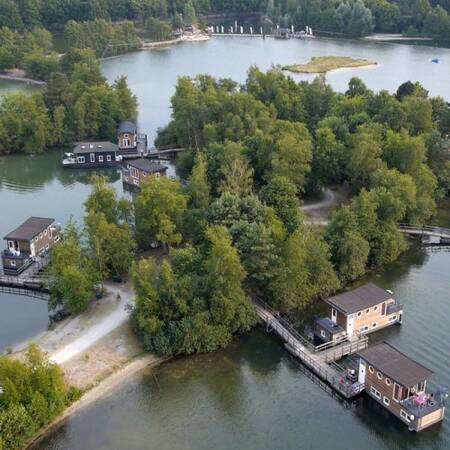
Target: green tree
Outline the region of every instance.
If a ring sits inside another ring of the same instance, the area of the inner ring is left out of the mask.
[[[182,239],[180,231],[181,220],[184,212],[187,206],[187,198],[182,191],[181,186],[178,181],[174,181],[164,177],[160,179],[153,177],[148,177],[141,187],[141,190],[135,201],[135,209],[136,231],[139,244],[142,248],[148,248],[153,242],[159,242],[165,246],[169,246],[180,243]]]

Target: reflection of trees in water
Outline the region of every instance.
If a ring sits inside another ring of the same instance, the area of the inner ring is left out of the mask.
[[[54,178],[56,172],[58,171],[61,159],[59,151],[53,151],[39,155],[11,155],[0,158],[0,187],[2,188],[21,191],[34,190],[40,189]]]
[[[56,178],[65,187],[76,183],[89,184],[90,177],[95,174],[106,176],[112,184],[120,179],[120,171],[116,168],[92,169],[66,169],[62,167],[63,150],[54,150],[38,155],[11,155],[0,158],[0,189],[4,189],[22,191],[34,191],[42,188]]]
[[[114,183],[120,179],[120,171],[116,168],[104,168],[102,169],[64,169],[58,172],[56,175],[59,181],[65,186],[76,184],[74,183],[90,184],[90,180],[92,176],[97,175],[101,175],[106,177],[110,183]]]

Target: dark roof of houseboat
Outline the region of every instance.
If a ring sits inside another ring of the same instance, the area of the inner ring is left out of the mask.
[[[379,287],[372,283],[367,284],[355,289],[329,298],[324,300],[329,304],[345,314],[351,314],[364,309],[369,308],[389,299],[393,298],[392,294],[384,289]]]
[[[37,235],[43,231],[55,221],[55,220],[51,218],[31,217],[14,230],[5,236],[4,239],[11,240],[24,240],[28,241],[32,239]]]
[[[377,370],[381,371],[384,375],[394,380],[398,383],[405,387],[411,387],[418,383],[427,379],[433,372],[427,368],[411,359],[389,344],[385,342],[367,348],[359,352],[358,355]]]
[[[76,144],[73,150],[73,153],[78,154],[89,153],[110,152],[114,152],[118,151],[118,146],[112,142],[106,141],[97,141],[95,142],[80,142]]]
[[[137,132],[137,128],[136,124],[130,121],[125,121],[120,123],[118,128],[117,133],[119,135],[125,133],[134,134]]]
[[[339,333],[345,331],[341,326],[336,323],[335,323],[328,317],[321,317],[317,319],[316,320],[316,324],[317,324],[324,329],[333,334]]]
[[[153,173],[165,171],[167,170],[167,167],[155,161],[153,161],[149,159],[143,158],[138,158],[140,159],[136,159],[128,161],[127,160],[127,164],[135,168],[143,171],[147,173]]]

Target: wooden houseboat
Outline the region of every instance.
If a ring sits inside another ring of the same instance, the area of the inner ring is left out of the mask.
[[[9,233],[4,238],[7,243],[7,247],[2,253],[2,261],[4,273],[10,275],[18,275],[24,270],[39,256],[43,256],[50,251],[60,238],[60,226],[56,224],[53,218],[30,217],[22,224],[17,228]]]
[[[115,167],[123,159],[118,154],[118,146],[108,141],[102,141],[100,142],[85,142],[77,143],[74,148],[72,153],[65,153],[65,157],[63,160],[63,166],[69,168],[84,168],[107,167]]]
[[[328,306],[328,318],[340,328],[335,328],[334,338],[339,337],[344,330],[349,339],[355,334],[367,334],[397,323],[401,324],[403,315],[403,305],[397,303],[393,296],[392,292],[379,287],[372,283],[368,283],[351,291],[342,293],[324,300]],[[316,336],[325,342],[332,337],[329,332],[329,329],[316,321],[314,332]]]
[[[124,185],[139,189],[140,185],[144,179],[149,176],[154,176],[158,178],[166,175],[167,167],[153,160],[142,158],[132,160],[127,160],[124,164],[122,170],[122,178]]]
[[[359,366],[358,381],[366,386],[364,391],[406,424],[411,431],[419,431],[443,420],[445,409],[444,402],[447,394],[443,392],[430,393],[426,391],[427,379],[432,375],[432,371],[411,359],[387,343],[383,343],[369,347],[356,354],[359,358]]]

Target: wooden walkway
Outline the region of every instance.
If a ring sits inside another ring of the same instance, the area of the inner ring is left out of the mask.
[[[353,354],[368,347],[368,340],[367,336],[355,336],[353,340],[343,342],[334,346],[323,346],[315,347],[295,330],[285,319],[279,317],[277,313],[273,311],[258,299],[253,298],[258,316],[265,322],[267,329],[273,331],[285,342],[285,346],[288,351],[295,356],[300,359],[302,363],[344,397],[348,399],[358,394],[364,390],[364,385],[357,382],[352,382],[347,379],[345,371],[337,369],[336,364],[330,365],[345,356]]]
[[[447,245],[450,244],[450,229],[440,227],[425,225],[421,226],[417,226],[404,223],[400,223],[399,226],[399,230],[404,233],[411,236],[418,236],[422,238],[427,238],[430,243]]]
[[[41,272],[48,264],[50,260],[50,256],[45,256],[34,262],[21,273],[17,275],[8,275],[4,274],[0,275],[0,286],[11,288],[25,289],[46,292],[45,281],[45,275]]]

